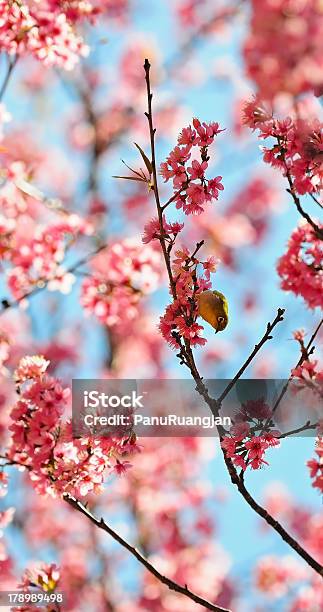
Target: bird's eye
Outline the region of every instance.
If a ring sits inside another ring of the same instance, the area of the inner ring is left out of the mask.
[[[218,318],[218,322],[221,323],[224,321],[224,317],[220,316]]]

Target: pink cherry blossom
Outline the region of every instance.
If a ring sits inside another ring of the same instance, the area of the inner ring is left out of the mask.
[[[71,71],[81,56],[85,56],[88,52],[88,48],[84,43],[81,37],[76,34],[65,13],[61,11],[58,4],[55,11],[48,5],[52,4],[46,1],[41,4],[34,3],[30,6],[28,2],[16,3],[10,3],[0,0],[0,48],[12,55],[24,55],[29,53],[48,66],[60,66]]]
[[[195,117],[192,126],[184,127],[178,138],[178,144],[170,153],[166,161],[161,164],[160,168],[160,172],[166,182],[173,178],[174,197],[177,209],[183,209],[186,215],[193,214],[202,214],[205,204],[213,199],[218,199],[219,191],[224,189],[221,176],[211,179],[206,178],[205,173],[208,167],[208,148],[213,142],[215,137],[222,131],[219,127],[219,123],[202,123]],[[190,159],[193,147],[198,147],[201,161],[193,158],[191,165],[187,165]]]
[[[284,290],[293,292],[296,295],[302,297],[310,308],[314,308],[323,305],[322,297],[323,295],[323,274],[321,269],[323,260],[322,242],[316,235],[313,229],[309,224],[301,222],[299,226],[292,233],[289,240],[287,250],[279,260],[277,266],[278,273],[281,278],[281,286]]]
[[[322,494],[323,490],[323,438],[318,438],[316,442],[315,449],[315,453],[316,457],[306,462],[310,472],[310,477],[312,480],[312,486],[318,489]]]
[[[36,378],[40,378],[46,372],[49,362],[45,360],[43,356],[39,356],[29,356],[22,358],[16,371],[15,372],[15,378],[17,382],[22,383],[28,380]]]
[[[232,429],[232,434],[223,438],[221,442],[221,445],[228,457],[232,458],[234,464],[244,470],[249,466],[253,469],[258,469],[269,463],[264,459],[265,451],[272,446],[279,446],[279,441],[277,438],[280,432],[268,432],[257,436],[257,435],[250,437],[249,431],[247,427],[237,427],[234,425]]]
[[[157,225],[153,222],[147,229],[144,246],[134,238],[116,242],[108,248],[92,262],[94,273],[91,277],[85,279],[82,286],[81,303],[87,314],[94,314],[101,322],[109,327],[121,327],[135,318],[138,312],[139,304],[142,297],[149,294],[157,288],[161,275],[161,257],[159,251],[146,243],[154,239]],[[172,231],[170,225],[168,231]]]
[[[265,162],[280,170],[284,176],[287,176],[295,192],[301,195],[312,192],[319,200],[322,187],[322,178],[323,174],[322,155],[323,146],[322,133],[322,122],[317,118],[304,119],[298,116],[279,119],[268,113],[259,106],[263,103],[257,98],[255,98],[244,106],[244,121],[250,128],[259,130],[259,138],[265,140],[269,138],[273,140],[273,146],[262,146]]]
[[[17,401],[10,413],[12,423],[9,428],[11,433],[11,441],[6,455],[10,461],[26,468],[34,488],[43,495],[60,496],[67,492],[76,495],[84,496],[91,492],[100,492],[106,473],[114,469],[120,472],[120,468],[115,466],[112,459],[113,455],[124,454],[123,439],[105,438],[97,439],[93,437],[74,439],[70,422],[64,418],[70,398],[70,389],[62,387],[59,381],[45,373],[48,363],[41,357],[25,357],[21,361],[16,371],[19,393]],[[123,465],[123,471],[132,465],[128,462],[122,462],[116,457],[117,465]],[[133,445],[130,450],[134,451],[136,447]]]
[[[308,0],[304,2],[289,2],[286,11],[286,2],[282,0],[251,0],[251,28],[244,46],[244,56],[246,63],[248,76],[256,83],[259,93],[265,98],[271,99],[281,93],[287,93],[294,96],[313,89],[320,92],[322,87],[322,48],[323,20],[322,13],[315,0]]]
[[[141,241],[145,244],[147,244],[153,240],[160,240],[161,233],[159,220],[158,218],[154,218],[147,223],[144,228],[144,233]],[[174,240],[183,228],[185,224],[177,222],[168,223],[164,214],[163,219],[164,237],[168,240]]]

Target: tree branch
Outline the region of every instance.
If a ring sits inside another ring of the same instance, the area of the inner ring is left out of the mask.
[[[72,507],[85,516],[97,527],[107,533],[116,541],[135,557],[157,580],[165,585],[171,590],[181,594],[187,597],[196,603],[202,606],[206,609],[215,612],[230,612],[230,610],[217,606],[208,601],[189,590],[187,586],[182,586],[162,574],[134,547],[125,540],[121,535],[116,532],[105,522],[103,518],[100,519],[94,516],[80,501],[68,494],[64,494],[63,499]]]
[[[300,366],[305,361],[306,357],[310,355],[311,352],[313,352],[314,348],[312,345],[323,323],[323,318],[314,331],[306,347],[305,355],[302,353],[294,369]],[[286,393],[288,389],[289,385],[293,378],[292,374],[288,380],[283,387],[274,405],[272,410],[272,414],[274,414],[278,408],[279,405]],[[265,428],[268,423],[268,421],[265,425]]]
[[[259,504],[254,499],[247,489],[243,481],[239,476],[230,458],[226,456],[225,450],[222,449],[225,461],[231,480],[250,507],[270,525],[282,538],[291,548],[293,548],[298,555],[315,571],[323,577],[323,567],[286,531],[280,523]]]
[[[288,437],[298,433],[302,433],[303,431],[314,430],[318,427],[319,423],[312,423],[311,425],[310,421],[307,421],[304,426],[298,428],[281,434],[277,438],[280,439]]]
[[[145,113],[148,120],[149,128],[151,150],[152,164],[153,188],[157,209],[161,235],[160,240],[168,275],[173,298],[176,299],[176,288],[171,269],[170,260],[167,253],[167,248],[165,238],[165,231],[163,223],[163,210],[160,201],[158,186],[158,180],[155,149],[155,133],[156,131],[153,124],[152,105],[152,99],[153,95],[151,91],[150,82],[150,70],[151,66],[147,58],[144,64],[144,66],[146,81],[148,104],[148,112]]]
[[[301,204],[300,199],[296,193],[292,177],[285,158],[285,154],[283,152],[282,157],[284,163],[286,174],[287,179],[289,184],[289,189],[286,190],[292,197],[296,207],[300,215],[311,225],[319,239],[323,240],[323,229],[318,226],[312,219],[308,213],[303,209]]]
[[[315,195],[311,193],[309,194],[313,201],[322,209],[323,209],[323,204],[314,196]]]
[[[314,222],[310,216],[302,207],[300,202],[300,198],[296,195],[289,171],[287,171],[287,177],[289,181],[290,187],[287,191],[292,197],[299,213],[312,227],[316,233],[317,237],[323,240],[323,230]]]
[[[265,343],[272,338],[271,333],[275,326],[283,320],[284,310],[279,308],[273,322],[267,324],[267,329],[259,343],[255,347],[243,365],[218,399],[211,397],[196,366],[194,356],[190,345],[186,340],[185,347],[181,346],[181,351],[179,356],[189,369],[196,384],[196,389],[204,399],[214,416],[218,416],[222,402]],[[282,526],[279,522],[272,517],[264,508],[257,503],[247,489],[243,481],[225,450],[221,447],[225,463],[232,482],[237,488],[239,492],[251,508],[269,524],[281,537],[293,549],[319,574],[323,575],[323,568]],[[167,251],[165,240],[163,222],[163,209],[160,203],[157,180],[157,174],[155,150],[155,129],[153,124],[152,105],[152,93],[150,87],[150,63],[146,58],[144,66],[146,78],[148,105],[148,111],[146,115],[148,119],[151,145],[152,163],[154,182],[154,193],[157,208],[161,234],[160,241],[169,278],[172,296],[176,301],[176,284],[173,277],[171,268],[170,255]],[[225,433],[222,427],[218,427],[220,441]]]
[[[271,333],[275,327],[279,322],[283,321],[284,309],[279,308],[277,311],[277,314],[275,318],[272,322],[267,324],[267,329],[259,343],[255,345],[253,350],[242,366],[234,377],[227,386],[223,392],[218,399],[220,405],[237,382],[241,377],[244,372],[253,360],[262,347],[268,340],[272,339]]]
[[[14,69],[18,61],[18,57],[17,55],[12,58],[8,59],[8,66],[6,74],[4,80],[0,89],[0,102],[1,102],[5,93],[11,77]]]

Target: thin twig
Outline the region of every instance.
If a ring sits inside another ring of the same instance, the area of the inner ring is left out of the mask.
[[[282,538],[285,542],[297,552],[299,556],[303,558],[305,562],[320,575],[323,576],[323,566],[314,559],[284,528],[267,510],[257,503],[247,489],[243,481],[239,476],[230,458],[226,454],[224,449],[222,449],[225,461],[231,480],[251,508],[269,524]]]
[[[314,331],[306,347],[305,354],[302,353],[294,369],[295,369],[302,365],[306,358],[314,349],[312,345],[323,323],[323,318]],[[292,380],[293,376],[291,375],[283,387],[273,407],[272,412],[272,416],[276,411],[280,403],[285,395]],[[265,426],[269,423],[266,423],[265,425]]]
[[[173,196],[162,206],[161,207],[162,211],[163,211],[174,201],[175,201],[178,196],[182,193],[183,189],[183,187],[182,187],[176,192],[175,192]]]
[[[311,225],[315,232],[317,236],[321,239],[323,239],[323,229],[319,227],[306,211],[302,207],[300,200],[296,192],[291,174],[286,161],[285,156],[286,155],[282,154],[283,161],[285,167],[286,175],[289,185],[289,189],[286,190],[292,197],[296,207],[300,215]]]
[[[163,219],[163,208],[160,201],[155,149],[155,136],[156,130],[153,123],[152,102],[153,95],[151,91],[150,82],[150,70],[151,66],[147,58],[144,64],[147,91],[148,107],[148,112],[145,114],[148,120],[151,149],[153,179],[154,183],[153,188],[158,215],[160,230],[160,242],[167,271],[172,295],[174,302],[177,298],[176,283],[172,273],[170,258],[165,239],[165,231]],[[179,354],[182,363],[185,363],[189,368],[194,379],[200,381],[201,378],[198,372],[188,340],[184,339],[184,347],[179,338],[180,348],[181,350]]]
[[[285,154],[282,150],[281,155],[284,164],[287,180],[288,180],[289,188],[287,191],[292,197],[296,207],[300,215],[311,225],[315,232],[317,236],[321,239],[323,239],[323,229],[318,226],[312,219],[308,213],[303,209],[299,198],[296,192],[292,176],[289,168],[287,164]],[[281,145],[280,140],[278,136],[278,144]]]
[[[309,194],[312,199],[319,207],[323,209],[323,204],[315,197],[313,193],[311,193]]]
[[[253,360],[262,347],[268,340],[272,339],[271,333],[275,327],[279,322],[283,321],[284,309],[278,308],[277,314],[275,318],[272,322],[267,324],[267,329],[259,343],[255,345],[253,350],[242,366],[234,377],[227,386],[220,396],[219,395],[218,402],[221,404],[230,391],[241,377],[244,372]]]
[[[213,604],[188,589],[187,585],[182,586],[162,574],[140,553],[138,549],[133,546],[123,538],[120,534],[115,531],[107,524],[103,518],[100,519],[96,517],[78,500],[69,494],[65,494],[63,497],[66,502],[72,507],[84,515],[95,525],[107,533],[116,541],[133,555],[157,580],[165,585],[171,590],[184,595],[196,603],[202,606],[206,609],[215,612],[230,612],[229,610]]]
[[[2,85],[0,91],[0,102],[1,102],[5,93],[11,77],[14,69],[18,61],[18,54],[11,59],[8,60],[8,66],[6,74]]]
[[[196,255],[200,249],[201,249],[205,242],[204,240],[199,241],[201,242],[196,243],[196,247],[194,251],[190,257],[191,260],[193,260]]]
[[[271,339],[271,332],[278,323],[283,320],[284,310],[279,308],[276,317],[272,323],[268,323],[266,331],[262,338],[228,386],[217,400],[210,396],[196,365],[190,344],[186,340],[184,348],[181,344],[179,356],[181,359],[181,363],[185,363],[196,383],[196,389],[204,399],[214,416],[218,416],[221,403],[252,361],[265,342]],[[239,476],[236,469],[224,448],[221,447],[224,458],[231,480],[250,507],[270,525],[283,539],[293,549],[317,572],[322,576],[323,568],[266,510],[256,502],[245,486],[243,478]],[[147,116],[149,125],[154,183],[154,193],[158,214],[161,234],[160,239],[161,245],[170,283],[171,291],[174,300],[177,300],[176,284],[172,274],[170,256],[166,247],[163,223],[163,213],[158,190],[155,151],[155,129],[153,124],[152,107],[152,93],[150,87],[150,63],[146,58],[144,66],[146,77],[148,104],[148,111]],[[218,427],[220,439],[226,434],[222,427]]]
[[[314,430],[318,427],[319,423],[315,423],[311,424],[309,420],[304,426],[298,428],[281,434],[278,436],[278,440],[279,439],[285,438],[308,430]]]
[[[167,255],[167,248],[165,238],[165,230],[163,222],[163,210],[160,201],[158,186],[158,180],[155,149],[155,133],[156,131],[153,124],[152,107],[152,99],[153,95],[150,86],[150,64],[147,58],[144,64],[144,66],[146,81],[148,104],[148,112],[145,113],[148,120],[149,127],[150,139],[152,162],[153,188],[157,209],[161,233],[160,240],[166,265],[172,293],[174,299],[176,299],[176,288],[171,269],[169,258]]]
[[[287,175],[289,182],[291,186],[287,191],[291,195],[293,199],[297,209],[301,216],[311,225],[315,232],[317,236],[318,237],[323,240],[323,231],[315,222],[306,211],[302,208],[299,197],[296,194],[294,189],[293,184],[290,180],[290,174],[288,173]]]

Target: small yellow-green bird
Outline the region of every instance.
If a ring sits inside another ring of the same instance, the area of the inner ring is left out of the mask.
[[[228,303],[226,297],[220,292],[216,290],[207,290],[197,295],[198,309],[198,314],[216,330],[216,333],[225,329],[228,323],[229,316],[228,313]]]

